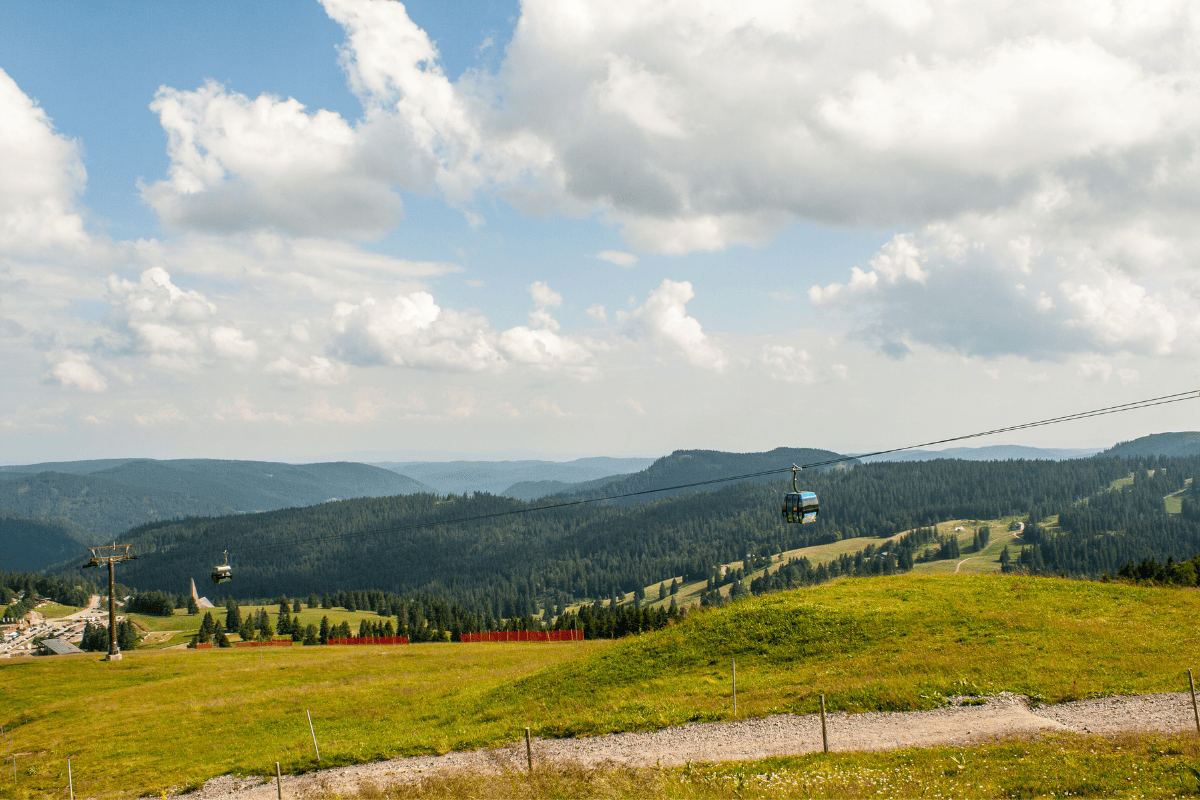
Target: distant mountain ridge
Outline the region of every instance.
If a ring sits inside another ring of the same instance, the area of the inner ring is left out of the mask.
[[[516,484],[549,481],[557,482],[566,486],[610,477],[614,475],[633,473],[646,468],[656,461],[651,458],[590,457],[564,462],[533,460],[507,461],[393,462],[376,462],[373,466],[395,471],[427,484],[439,493],[459,495],[480,492],[509,496],[504,493]]]
[[[1042,448],[1018,445],[993,445],[981,447],[958,447],[941,450],[927,450],[921,449],[907,450],[864,459],[864,463],[924,461],[939,459],[954,459],[976,461],[1003,460],[1059,460],[1089,457],[1101,452],[1101,448]]]
[[[0,467],[0,509],[23,518],[66,520],[79,540],[92,544],[145,522],[192,516],[214,516],[308,506],[331,500],[433,492],[428,486],[403,475],[368,465],[346,462],[299,465],[271,462],[188,459],[162,461],[147,459],[110,459],[84,462],[63,462]]]

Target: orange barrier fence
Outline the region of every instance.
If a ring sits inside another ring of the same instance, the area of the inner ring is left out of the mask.
[[[212,649],[214,645],[210,642],[211,643],[198,643],[195,645],[195,649]]]
[[[409,644],[409,637],[397,636],[392,637],[363,637],[341,638],[329,638],[326,642],[330,645],[359,645],[380,644],[384,645],[405,644]]]
[[[289,647],[293,646],[293,641],[289,639],[285,640],[276,640],[241,642],[235,643],[234,647],[253,647],[268,646]]]
[[[462,634],[462,641],[466,643],[489,642],[549,642],[582,641],[584,637],[582,630],[563,630],[561,631],[529,631],[466,633]]]

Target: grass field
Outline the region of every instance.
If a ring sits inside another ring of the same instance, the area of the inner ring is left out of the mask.
[[[466,774],[434,775],[415,785],[362,785],[359,797],[368,798],[631,798],[653,797],[686,800],[697,798],[954,798],[1086,797],[1105,796],[1167,798],[1200,794],[1200,775],[1195,768],[1200,758],[1200,741],[1193,735],[1134,734],[1111,737],[1053,733],[1035,737],[1010,738],[976,747],[938,747],[867,753],[835,753],[718,764],[692,764],[679,768],[613,768],[589,770],[567,765],[539,765],[530,776],[524,771],[508,771],[499,776]],[[307,796],[311,800],[332,800],[346,796],[321,791]]]
[[[143,646],[150,648],[162,648],[188,643],[198,631],[202,623],[205,611],[211,613],[219,625],[224,625],[226,611],[223,605],[218,608],[203,610],[199,614],[189,615],[184,609],[177,609],[173,617],[134,614],[130,616],[145,630],[152,633],[143,641]],[[319,625],[322,618],[327,615],[332,625],[347,621],[356,635],[361,620],[366,619],[373,622],[381,622],[385,619],[368,610],[348,611],[343,608],[325,609],[319,607],[311,608],[303,605],[299,615],[292,613],[293,620],[298,616],[306,627],[310,622]],[[243,618],[264,607],[274,625],[277,620],[278,605],[255,606],[238,606]],[[240,641],[239,637],[231,635],[231,641]]]
[[[936,707],[946,695],[1016,691],[1050,702],[1100,695],[1184,689],[1187,669],[1200,657],[1200,639],[1193,629],[1178,622],[1200,614],[1200,592],[1026,577],[912,575],[848,580],[736,603],[725,609],[695,613],[679,626],[614,643],[301,647],[277,650],[131,651],[122,662],[105,663],[93,655],[0,662],[0,718],[18,755],[18,786],[0,781],[0,797],[38,797],[62,791],[66,757],[72,757],[79,796],[127,796],[193,784],[222,773],[262,774],[278,759],[289,773],[315,767],[304,711],[311,709],[326,766],[499,743],[517,738],[526,724],[539,736],[591,735],[731,717],[729,659],[737,657],[741,716],[816,710],[821,692],[832,710],[901,710]]]
[[[45,619],[58,619],[74,613],[80,610],[81,607],[67,606],[52,602],[42,604],[34,610]]]

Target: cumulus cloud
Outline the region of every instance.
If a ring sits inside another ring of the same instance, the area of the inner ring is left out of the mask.
[[[589,364],[594,357],[587,343],[574,337],[559,335],[561,326],[551,313],[550,308],[561,306],[562,297],[545,283],[538,280],[528,288],[537,309],[529,314],[530,322],[529,326],[517,326],[503,332],[499,339],[499,348],[510,360],[544,367],[557,366],[567,366],[578,367]]]
[[[136,282],[113,275],[108,280],[109,299],[113,310],[112,324],[128,337],[127,350],[143,355],[153,367],[180,372],[194,372],[206,363],[219,358],[242,362],[253,361],[257,356],[257,345],[234,326],[213,324],[218,308],[199,291],[176,287],[167,271],[159,266],[144,270]]]
[[[1160,356],[1197,350],[1194,343],[1180,332],[1200,315],[1199,299],[1180,285],[1147,276],[1140,282],[1129,274],[1129,243],[1137,239],[1127,225],[1104,230],[1073,231],[1069,219],[1078,212],[1078,200],[1067,200],[1054,211],[1029,206],[986,217],[967,215],[926,227],[915,234],[899,234],[870,262],[871,270],[852,269],[848,283],[811,287],[808,297],[818,308],[850,320],[858,337],[870,342],[891,357],[904,358],[915,342],[988,359],[1014,354],[1025,358],[1060,360],[1072,354],[1131,354]],[[1200,256],[1200,241],[1180,248]],[[1161,288],[1153,289],[1145,282],[1153,280]]]
[[[68,351],[51,357],[52,363],[48,377],[50,382],[58,383],[65,387],[74,387],[86,392],[98,393],[108,390],[108,383],[104,376],[91,364],[90,354]]]
[[[1200,142],[1194,135],[1200,79],[1189,53],[1200,40],[1197,23],[1174,2],[1137,10],[1117,5],[1100,14],[1085,4],[1055,3],[1014,15],[1006,5],[983,7],[942,2],[780,5],[770,0],[639,3],[627,0],[598,3],[525,2],[502,66],[493,74],[470,70],[454,82],[446,76],[431,38],[393,0],[325,0],[326,11],[346,32],[340,60],[365,112],[355,121],[273,97],[248,98],[211,83],[192,91],[164,88],[153,105],[170,136],[171,176],[145,190],[147,199],[171,224],[208,231],[271,225],[294,231],[377,234],[396,223],[398,189],[437,193],[463,209],[479,197],[495,193],[529,213],[598,214],[619,226],[637,251],[678,253],[765,242],[796,218],[837,224],[928,225],[967,213],[996,214],[1030,201],[1055,181],[1069,188],[1091,220],[1126,218],[1136,209],[1193,206],[1199,201]],[[598,256],[625,266],[634,255],[614,249]]]
[[[674,351],[692,365],[716,372],[722,372],[729,363],[726,355],[703,330],[700,322],[687,314],[686,304],[694,297],[694,289],[689,281],[678,282],[666,278],[643,305],[628,313],[621,313],[618,317],[637,338],[644,339]]]
[[[5,165],[0,171],[0,251],[25,252],[57,247],[78,248],[88,241],[81,217],[75,208],[75,202],[85,183],[86,175],[76,143],[57,133],[45,111],[26,95],[6,72],[0,69],[0,164]]]
[[[476,372],[502,365],[502,357],[497,351],[486,319],[476,314],[440,308],[428,292],[420,291],[396,296],[390,303],[379,303],[373,297],[356,304],[342,302],[335,305],[332,323],[338,357],[350,363],[362,365],[381,364]]]
[[[400,220],[401,200],[378,174],[378,165],[366,156],[354,128],[336,113],[322,110],[309,114],[299,101],[263,95],[253,100],[211,82],[192,92],[162,87],[151,106],[168,134],[169,178],[143,188],[143,197],[170,226],[197,230],[223,232],[269,227],[306,234],[336,233],[372,236],[392,228]]]

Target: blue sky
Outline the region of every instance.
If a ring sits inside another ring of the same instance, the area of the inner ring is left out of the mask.
[[[785,444],[863,451],[1177,391],[1197,382],[1200,288],[1193,228],[1196,80],[1184,47],[1196,32],[1172,5],[1131,18],[1122,6],[1106,17],[1065,2],[1016,19],[1001,3],[976,9],[985,26],[950,3],[826,6],[700,3],[409,3],[333,0],[322,3],[69,5],[6,3],[0,19],[0,162],[0,333],[0,449],[4,462],[133,455],[304,459],[367,449],[493,454],[652,455],[690,446],[752,451]],[[1052,429],[1016,443],[1091,447],[1160,430],[1196,428],[1191,411],[1173,408]]]

